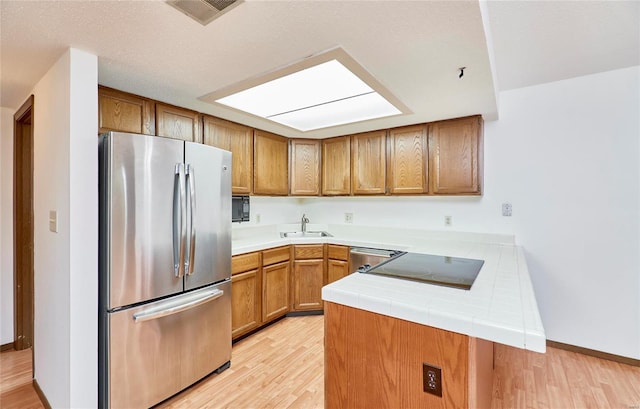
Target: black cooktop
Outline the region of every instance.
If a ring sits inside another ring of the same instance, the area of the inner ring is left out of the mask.
[[[484,263],[484,260],[479,260],[455,257],[432,255],[428,254],[406,253],[392,259],[386,262],[369,269],[365,268],[358,269],[358,271],[364,273],[381,275],[439,285],[453,287],[468,290],[470,289]]]

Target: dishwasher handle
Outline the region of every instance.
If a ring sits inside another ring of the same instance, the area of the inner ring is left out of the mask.
[[[364,248],[351,248],[350,252],[351,254],[368,256],[372,256],[386,258],[390,258],[396,253],[395,251],[387,250],[372,249]]]

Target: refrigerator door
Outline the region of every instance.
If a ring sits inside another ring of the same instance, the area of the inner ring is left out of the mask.
[[[187,250],[187,260],[185,290],[196,288],[230,278],[231,272],[231,152],[201,144],[185,142],[185,165],[187,192],[187,206],[190,210],[188,219]]]
[[[231,281],[225,282],[134,308],[122,310],[108,314],[110,340],[108,353],[109,369],[109,408],[144,408],[152,406],[180,391],[222,366],[231,359]]]
[[[181,264],[175,258],[180,258],[180,235],[186,235],[186,213],[180,207],[186,193],[184,182],[177,173],[184,172],[183,158],[184,144],[180,141],[150,136],[115,132],[108,135],[103,142],[107,149],[101,176],[101,183],[105,183],[105,197],[101,198],[105,219],[102,223],[105,227],[107,256],[102,260],[108,264],[101,269],[107,274],[107,310],[173,294],[183,290],[183,280],[173,266]],[[174,226],[174,211],[176,222]]]

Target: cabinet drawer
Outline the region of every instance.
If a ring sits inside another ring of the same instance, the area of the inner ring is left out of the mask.
[[[260,252],[255,252],[246,254],[238,255],[232,257],[232,274],[240,273],[254,269],[257,269],[260,265]]]
[[[318,244],[316,245],[294,245],[294,257],[296,260],[303,259],[316,259],[324,257],[323,252],[323,244]]]
[[[330,243],[327,247],[328,253],[327,259],[333,259],[347,261],[349,260],[349,246],[331,245]]]
[[[290,253],[289,246],[280,247],[263,251],[262,253],[263,261],[263,266],[267,266],[276,263],[284,261],[288,261],[290,257]]]

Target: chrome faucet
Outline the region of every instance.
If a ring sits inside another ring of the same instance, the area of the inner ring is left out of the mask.
[[[305,214],[303,214],[301,221],[301,230],[302,232],[306,232],[307,227],[307,223],[309,223],[309,219],[307,218]]]

